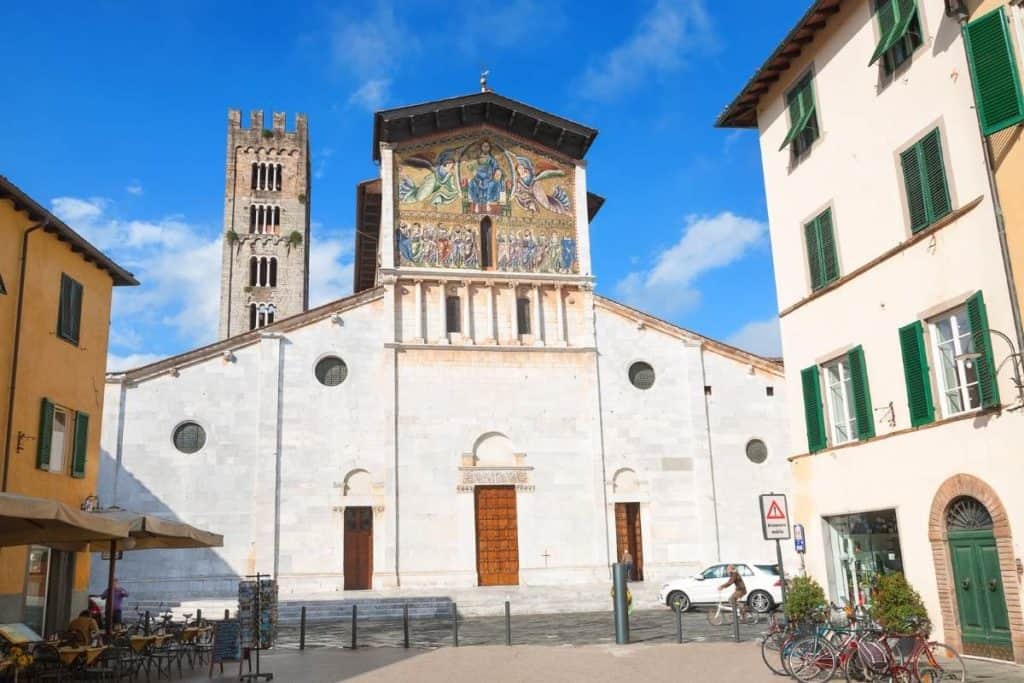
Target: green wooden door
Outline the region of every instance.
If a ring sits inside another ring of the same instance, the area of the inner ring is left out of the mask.
[[[951,531],[948,535],[965,653],[1008,649],[1011,643],[1009,623],[995,539],[991,530]]]

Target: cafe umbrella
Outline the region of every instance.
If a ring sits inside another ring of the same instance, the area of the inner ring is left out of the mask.
[[[116,517],[100,516],[54,500],[9,493],[0,493],[0,546],[41,545],[55,546],[71,549],[81,549],[86,544],[128,538],[130,530],[128,522]]]
[[[129,538],[111,538],[108,543],[94,543],[92,550],[109,552],[110,559],[105,612],[106,627],[108,634],[112,631],[113,613],[113,585],[118,550],[173,549],[208,548],[223,546],[223,536],[197,528],[187,524],[152,515],[113,508],[109,508],[91,514],[96,517],[113,520],[126,526]]]

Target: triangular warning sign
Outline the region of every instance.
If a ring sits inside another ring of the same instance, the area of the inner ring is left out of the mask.
[[[772,501],[766,516],[766,519],[771,520],[785,520],[785,515],[781,509],[776,501]]]

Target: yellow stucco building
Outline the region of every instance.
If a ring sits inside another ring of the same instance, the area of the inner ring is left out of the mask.
[[[5,178],[0,176],[0,419],[0,491],[54,499],[77,507],[96,492],[100,453],[100,426],[113,286],[138,285],[131,275]],[[0,623],[23,622],[45,634],[64,629],[71,614],[85,606],[90,555],[37,546],[0,548]]]

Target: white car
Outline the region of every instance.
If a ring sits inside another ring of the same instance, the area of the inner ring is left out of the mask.
[[[664,584],[659,591],[659,600],[671,608],[685,611],[696,605],[710,605],[727,600],[733,589],[731,586],[720,593],[718,588],[728,580],[727,575],[728,563],[713,565],[692,577],[680,579]],[[781,588],[782,584],[776,564],[744,563],[735,563],[748,591],[745,600],[749,608],[761,614],[770,611],[782,602]]]

